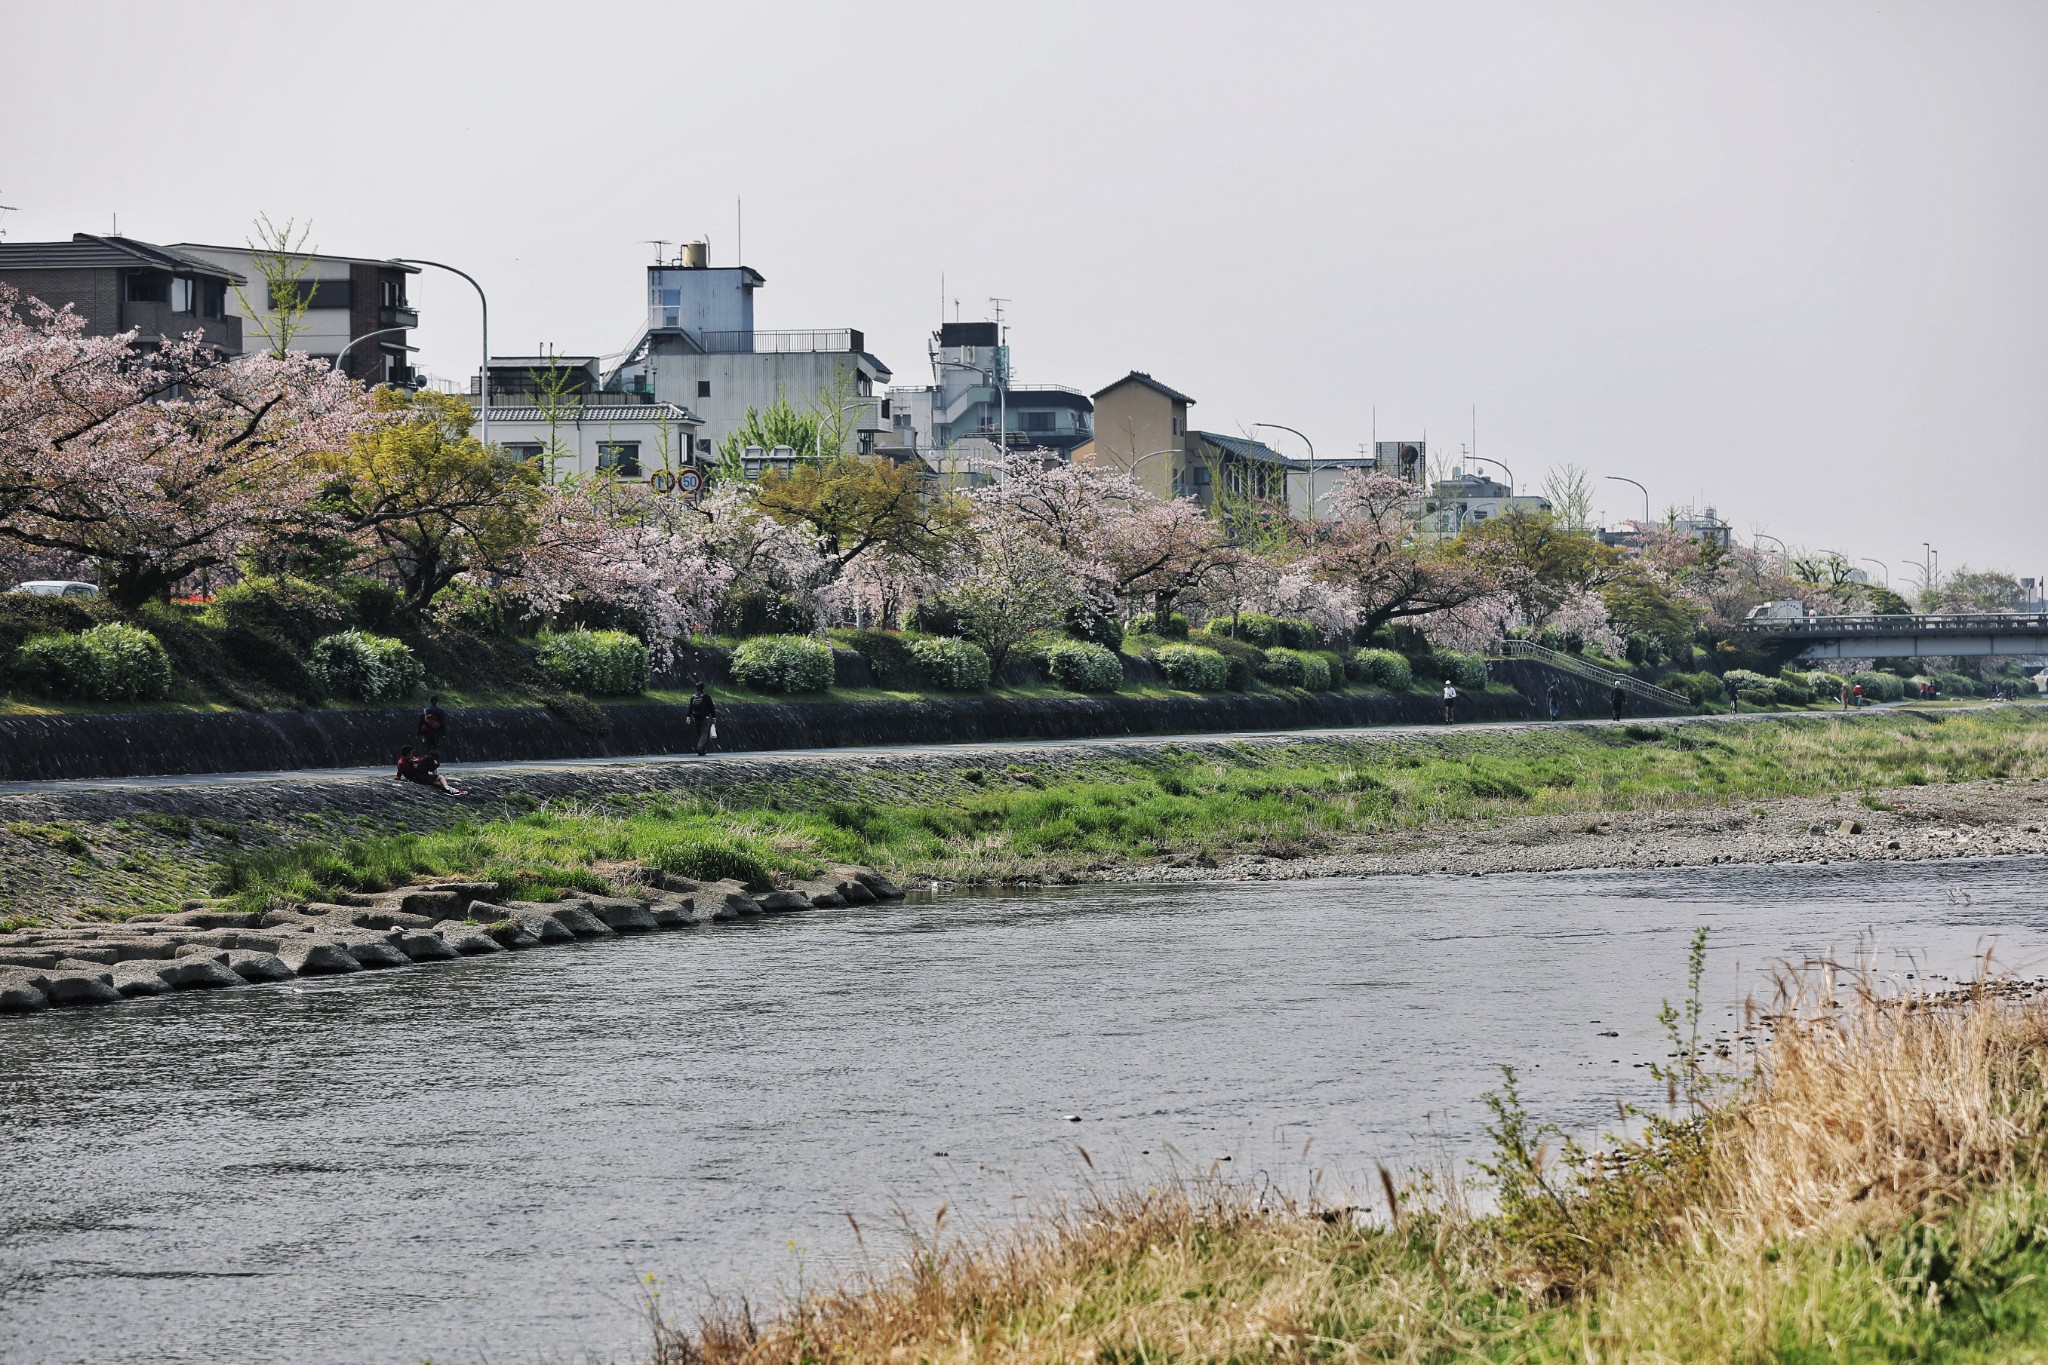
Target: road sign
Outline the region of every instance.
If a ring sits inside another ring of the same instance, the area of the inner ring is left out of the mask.
[[[700,491],[703,485],[703,478],[701,473],[693,468],[683,470],[676,477],[676,483],[682,492],[693,495]]]
[[[670,493],[675,487],[677,481],[675,475],[665,470],[655,472],[650,478],[649,482],[652,488],[658,493]]]

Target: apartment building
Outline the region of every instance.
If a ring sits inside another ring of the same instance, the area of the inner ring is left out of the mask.
[[[230,297],[248,278],[232,268],[185,251],[121,236],[77,233],[68,242],[0,242],[0,282],[54,307],[69,306],[87,321],[88,335],[111,336],[135,329],[141,346],[198,331],[205,343],[233,356],[244,352],[243,320],[231,310]]]
[[[365,384],[412,384],[410,331],[418,326],[418,314],[408,300],[407,283],[421,268],[397,260],[344,256],[314,252],[294,255],[292,265],[305,267],[295,290],[307,305],[288,338],[288,349],[331,361],[340,356],[346,373]],[[281,301],[267,285],[254,248],[179,242],[169,249],[232,272],[245,282],[226,296],[227,311],[241,321],[246,347],[251,351],[275,348],[282,333],[278,310]]]
[[[882,444],[890,453],[920,458],[936,471],[976,482],[1007,452],[1041,450],[1051,458],[1065,459],[1093,436],[1093,402],[1083,391],[1057,384],[1016,385],[1012,380],[1010,350],[999,321],[944,323],[931,337],[928,349],[933,382],[927,386],[891,388],[888,395],[891,427]]]

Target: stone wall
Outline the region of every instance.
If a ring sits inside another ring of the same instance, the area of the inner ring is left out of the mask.
[[[1532,715],[1547,716],[1547,690],[1554,685],[1559,689],[1564,708],[1564,720],[1611,718],[1611,687],[1554,667],[1535,659],[1509,658],[1488,661],[1492,678],[1512,687],[1529,701]],[[1624,716],[1661,716],[1690,713],[1685,709],[1660,705],[1630,694]]]
[[[903,701],[748,704],[722,707],[716,746],[720,752],[869,747],[973,741],[1078,739],[1104,736],[1274,730],[1433,722],[1441,719],[1433,694],[1346,693],[1231,694],[1145,698],[1116,695],[1033,698],[965,697]],[[384,766],[413,735],[417,712],[409,708],[263,713],[142,713],[0,717],[0,780],[39,780]],[[455,709],[443,755],[453,764],[677,753],[691,744],[683,707],[639,702],[605,707],[612,731],[601,737],[584,733],[543,707],[500,707]],[[1526,696],[1495,692],[1464,698],[1460,720],[1522,719],[1536,714]]]

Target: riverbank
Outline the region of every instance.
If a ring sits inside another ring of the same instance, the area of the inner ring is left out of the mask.
[[[226,897],[244,911],[445,877],[589,888],[595,866],[633,861],[698,878],[733,877],[763,891],[844,863],[873,867],[902,884],[1068,883],[1093,880],[1507,870],[2043,852],[2048,713],[2029,706],[1794,717],[1725,717],[1623,725],[1503,726],[733,758],[588,766],[501,767],[464,778],[472,794],[460,800],[382,778],[314,774],[221,782],[48,787],[0,794],[0,919],[14,927],[172,911],[190,897]]]
[[[1292,1360],[1330,1358],[1563,1361],[2039,1360],[2048,1322],[2048,1002],[2022,991],[1980,987],[1946,996],[1901,993],[1815,971],[1787,981],[1793,1000],[1749,1033],[1769,1040],[1731,1072],[1721,1070],[1673,1017],[1669,1114],[1622,1114],[1622,1132],[1590,1154],[1523,1107],[1512,1070],[1489,1098],[1491,1155],[1478,1164],[1492,1203],[1480,1213],[1451,1178],[1382,1182],[1342,1203],[1197,1171],[1160,1187],[1100,1184],[1092,1195],[1003,1237],[911,1232],[903,1266],[798,1295],[782,1314],[763,1320],[745,1306],[681,1321],[651,1303],[652,1365],[846,1361]]]

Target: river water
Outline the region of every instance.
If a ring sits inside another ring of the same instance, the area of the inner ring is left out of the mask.
[[[1709,1022],[1719,1027],[1772,961],[1875,945],[1884,969],[1964,974],[1982,947],[2033,975],[2048,961],[2048,863],[2007,861],[1097,888],[1006,896],[964,895],[500,956],[420,969],[0,1020],[0,1361],[565,1361],[630,1355],[636,1279],[654,1272],[681,1298],[708,1288],[766,1298],[845,1263],[857,1218],[880,1250],[893,1214],[984,1227],[1091,1178],[1137,1178],[1190,1166],[1363,1186],[1376,1160],[1412,1166],[1479,1151],[1480,1094],[1515,1064],[1532,1110],[1573,1127],[1598,1130],[1619,1098],[1654,1103],[1659,1093],[1639,1064],[1663,1055],[1653,1017],[1662,996],[1681,996],[1687,934],[1710,925]]]

